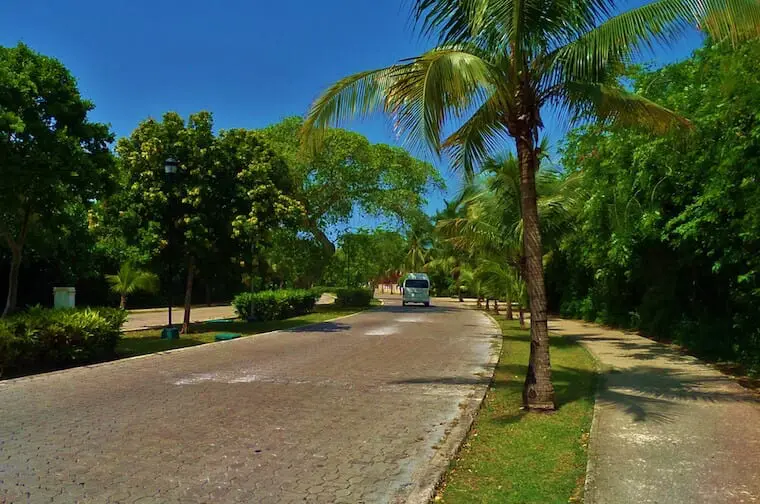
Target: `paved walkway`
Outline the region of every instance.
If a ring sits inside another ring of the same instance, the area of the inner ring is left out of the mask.
[[[163,326],[168,323],[168,308],[162,309],[148,309],[130,310],[127,322],[124,324],[123,329],[127,331],[138,330]],[[235,312],[231,305],[193,307],[191,311],[191,321],[192,323],[225,318],[232,318],[236,317]],[[173,308],[173,323],[181,325],[184,309],[182,306]],[[336,298],[330,294],[323,294],[316,304],[332,304]]]
[[[566,336],[576,336],[599,360],[605,372],[592,430],[586,500],[587,504],[646,503],[676,504],[719,503],[760,503],[760,396],[743,388],[727,377],[692,357],[684,356],[668,347],[639,336],[572,321],[555,320],[550,323],[551,329]]]
[[[117,503],[286,503],[290,502],[361,503],[403,502],[425,493],[425,483],[433,484],[436,474],[429,465],[452,437],[446,433],[462,428],[466,405],[477,404],[485,392],[500,339],[497,328],[483,314],[443,302],[430,309],[415,307],[401,308],[397,299],[386,306],[329,323],[89,367],[0,382],[0,502]]]

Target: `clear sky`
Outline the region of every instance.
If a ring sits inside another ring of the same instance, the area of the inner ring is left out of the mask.
[[[184,116],[203,109],[214,113],[217,128],[259,128],[291,115],[303,115],[314,98],[330,84],[350,73],[388,65],[419,53],[432,45],[415,34],[409,16],[409,0],[217,0],[44,0],[4,1],[0,7],[0,45],[14,45],[21,40],[37,51],[60,59],[78,79],[82,94],[96,104],[90,119],[110,123],[117,136],[129,135],[139,121],[174,109]],[[348,125],[374,142],[395,143],[391,128],[381,119]],[[657,64],[683,58],[699,43],[695,35],[674,50],[653,55]],[[546,126],[552,142],[560,140],[564,129],[549,118]],[[445,165],[435,163],[449,181],[449,195],[456,193],[458,182]],[[433,196],[428,210],[440,208],[444,194]]]

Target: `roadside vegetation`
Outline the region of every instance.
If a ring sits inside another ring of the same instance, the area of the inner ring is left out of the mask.
[[[503,333],[503,346],[492,384],[475,422],[460,452],[451,465],[435,500],[445,504],[475,503],[534,504],[581,502],[587,459],[587,441],[593,414],[596,379],[595,362],[589,353],[577,343],[561,336],[550,334],[553,379],[559,408],[552,414],[532,415],[522,410],[522,383],[530,350],[530,332],[519,327],[519,321],[498,317]]]

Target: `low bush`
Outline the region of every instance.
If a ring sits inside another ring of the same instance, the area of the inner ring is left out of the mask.
[[[120,329],[127,316],[125,311],[113,308],[58,309],[54,310],[35,307],[26,312],[0,320],[0,374],[22,374],[27,372],[48,370],[103,360],[114,356],[116,346],[121,336]]]
[[[340,288],[336,290],[336,305],[343,307],[365,307],[370,305],[374,295],[374,290],[362,288]]]
[[[265,321],[278,320],[306,314],[312,312],[317,300],[321,295],[317,292],[312,290],[285,289],[272,291],[264,291],[253,293],[242,293],[235,296],[232,303],[235,310],[241,318]]]

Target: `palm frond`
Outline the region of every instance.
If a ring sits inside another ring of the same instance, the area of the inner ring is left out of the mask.
[[[554,66],[556,82],[570,81],[597,82],[603,81],[606,73],[611,65],[629,60],[631,56],[640,54],[645,50],[651,50],[656,45],[667,47],[674,45],[688,28],[699,28],[717,40],[729,38],[734,42],[760,35],[760,3],[756,0],[659,0],[627,11],[610,18],[556,50],[547,58]]]
[[[502,93],[493,93],[458,130],[453,133],[443,142],[442,147],[448,154],[452,161],[453,168],[463,170],[468,179],[476,172],[476,168],[493,154],[504,149],[504,144],[508,138],[508,133],[504,124],[504,118],[508,113],[508,106]]]
[[[602,120],[626,126],[644,126],[659,133],[675,128],[690,128],[691,124],[688,120],[671,110],[641,96],[621,89],[597,83],[570,82],[564,86],[563,97],[576,119],[592,116]]]
[[[440,149],[442,126],[448,119],[460,116],[472,104],[487,99],[492,80],[492,69],[488,62],[477,54],[475,48],[449,46],[431,50],[418,57],[407,60],[387,68],[359,73],[337,82],[315,101],[307,115],[302,131],[302,140],[305,145],[317,145],[325,128],[331,125],[338,125],[349,119],[366,117],[377,112],[383,113],[392,119],[395,131],[415,148],[425,144],[437,153]]]

